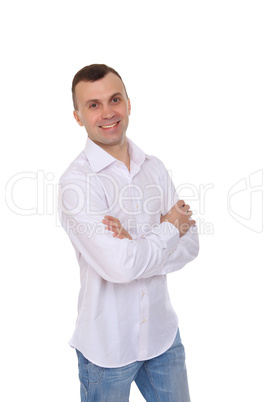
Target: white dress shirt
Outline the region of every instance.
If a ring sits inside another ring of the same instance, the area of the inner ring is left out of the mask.
[[[85,148],[71,164],[60,179],[60,189],[59,206],[60,220],[74,247],[80,268],[81,286],[78,303],[78,315],[75,330],[69,344],[80,351],[90,362],[103,367],[120,367],[136,361],[143,361],[160,355],[172,345],[176,335],[178,324],[177,316],[171,305],[167,288],[166,274],[180,269],[198,255],[199,246],[196,225],[192,227],[183,237],[179,237],[179,232],[173,224],[166,222],[160,223],[161,214],[165,215],[178,200],[174,186],[166,169],[161,161],[155,157],[146,155],[128,138],[128,149],[130,156],[130,172],[124,164],[113,157],[88,138]],[[115,216],[132,236],[132,240],[114,238],[112,232],[107,230],[102,222],[105,215]]]

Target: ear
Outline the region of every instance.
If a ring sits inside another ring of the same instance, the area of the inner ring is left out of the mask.
[[[128,115],[132,114],[131,113],[131,103],[129,97],[128,99]]]
[[[73,113],[74,117],[78,124],[82,127],[83,125],[82,121],[80,119],[79,114],[77,110],[74,110]]]

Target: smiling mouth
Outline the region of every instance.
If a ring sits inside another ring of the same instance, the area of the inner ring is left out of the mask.
[[[119,121],[115,123],[110,125],[105,125],[99,127],[106,129],[112,128],[119,124],[120,121]]]

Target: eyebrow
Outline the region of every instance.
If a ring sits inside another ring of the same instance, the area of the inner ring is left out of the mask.
[[[101,102],[97,99],[90,99],[85,102],[85,106],[87,106],[92,103],[97,103]],[[109,99],[110,100],[117,96],[119,96],[123,97],[122,93],[121,92],[117,92],[113,94],[112,94]]]

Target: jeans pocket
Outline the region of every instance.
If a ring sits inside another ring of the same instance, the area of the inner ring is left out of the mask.
[[[87,364],[88,380],[89,385],[99,384],[104,371],[104,368],[98,366],[90,362]]]
[[[92,363],[87,359],[84,356],[81,352],[77,350],[77,353],[79,365],[79,377],[81,382],[87,389],[89,385],[99,384],[98,383],[100,382],[102,375],[105,369]]]

